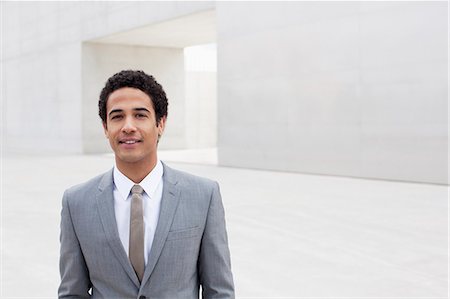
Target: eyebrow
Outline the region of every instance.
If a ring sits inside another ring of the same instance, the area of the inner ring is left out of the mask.
[[[123,112],[123,109],[114,109],[110,111],[108,115],[110,116],[111,114],[116,113]],[[149,113],[151,112],[146,108],[135,108],[132,110],[137,111],[145,111]]]

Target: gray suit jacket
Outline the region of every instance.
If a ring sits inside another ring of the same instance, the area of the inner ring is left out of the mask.
[[[202,288],[203,298],[234,298],[234,291],[224,214],[219,188],[216,182],[174,170],[163,164],[164,169],[163,180],[164,184],[159,219],[142,283],[140,284],[120,240],[115,219],[113,193],[113,177],[112,170],[85,183],[66,190],[62,199],[60,264],[61,282],[58,292],[59,298],[120,298],[185,299],[198,298],[200,284]]]

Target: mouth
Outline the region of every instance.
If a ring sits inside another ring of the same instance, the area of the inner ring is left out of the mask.
[[[125,144],[130,145],[142,142],[142,140],[136,140],[132,139],[134,140],[119,140],[119,144]]]

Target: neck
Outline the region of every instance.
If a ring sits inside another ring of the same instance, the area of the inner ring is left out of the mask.
[[[116,157],[116,165],[120,172],[122,173],[132,181],[138,185],[155,167],[157,162],[156,156],[154,159],[142,161],[132,162],[127,162],[119,161]]]

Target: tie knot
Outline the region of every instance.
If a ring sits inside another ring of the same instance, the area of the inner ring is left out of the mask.
[[[143,188],[139,185],[135,184],[132,188],[131,191],[132,195],[136,194],[141,195],[142,195],[143,191]]]

